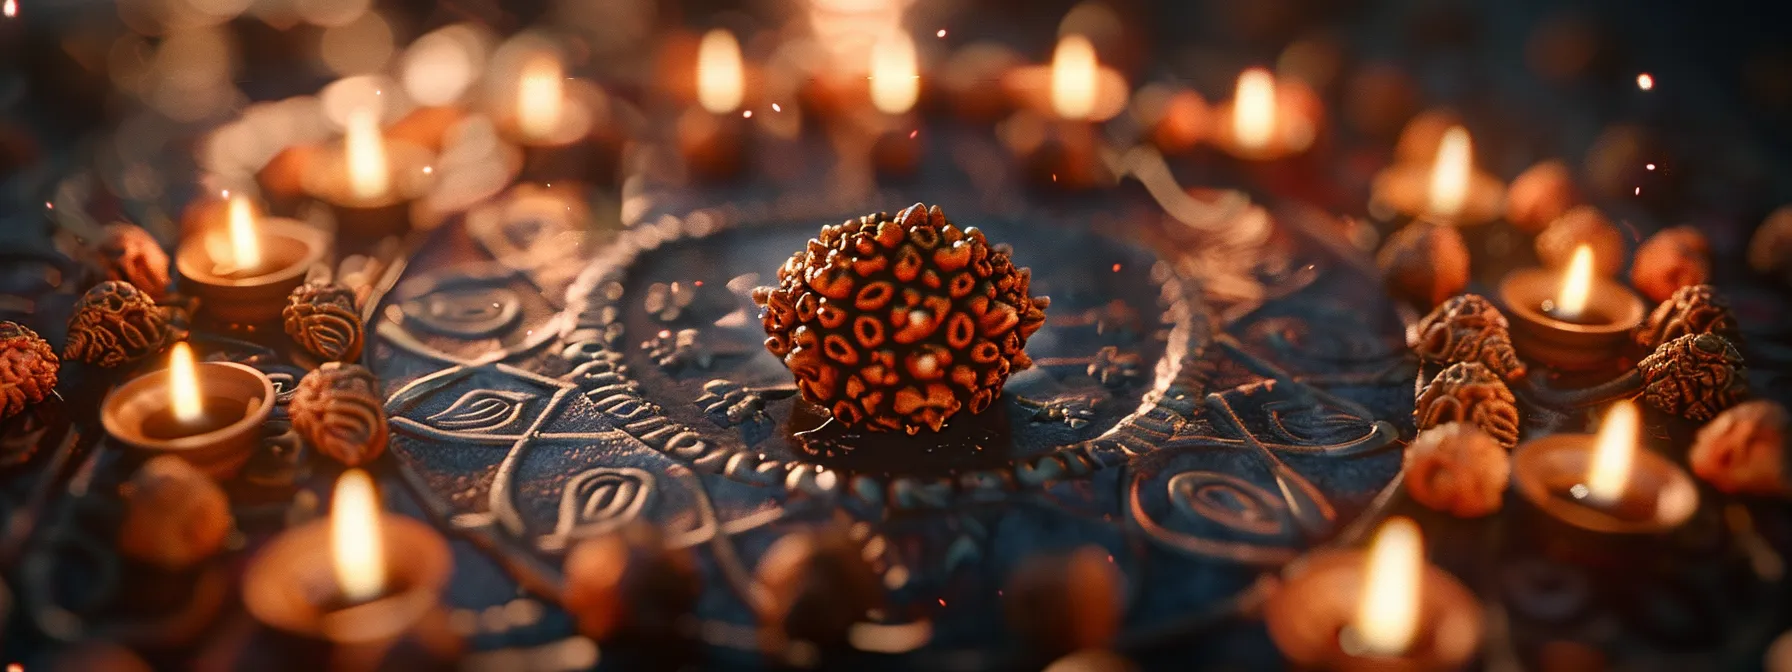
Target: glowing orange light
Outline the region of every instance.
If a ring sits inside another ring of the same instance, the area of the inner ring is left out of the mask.
[[[723,29],[714,29],[705,34],[700,44],[698,55],[697,91],[699,104],[706,110],[715,114],[725,114],[739,108],[744,98],[744,72],[739,44],[733,34]]]
[[[228,206],[228,232],[233,256],[232,263],[238,269],[252,269],[257,268],[263,263],[259,239],[254,230],[255,224],[255,217],[252,206],[247,199],[239,195],[230,199]]]
[[[1473,151],[1470,137],[1466,129],[1458,126],[1447,130],[1440,141],[1429,182],[1427,211],[1431,214],[1453,218],[1461,212],[1466,201],[1472,168]]]
[[[1232,124],[1234,136],[1239,145],[1247,149],[1262,149],[1271,142],[1276,126],[1276,95],[1274,78],[1266,69],[1252,68],[1243,72],[1238,79],[1234,98]]]
[[[1654,78],[1648,73],[1641,73],[1636,77],[1636,82],[1639,89],[1645,91],[1649,91],[1653,89],[1654,85]]]
[[[1594,269],[1592,248],[1584,243],[1574,250],[1562,287],[1555,302],[1554,314],[1565,319],[1578,319],[1585,310],[1589,299]]]
[[[1380,526],[1368,550],[1364,582],[1358,610],[1351,624],[1352,644],[1373,655],[1396,656],[1404,653],[1411,644],[1418,625],[1420,601],[1420,576],[1424,569],[1421,532],[1415,522],[1406,517],[1392,517]]]
[[[917,59],[914,45],[908,35],[893,31],[877,41],[870,52],[871,96],[874,106],[881,112],[892,115],[905,113],[913,107],[918,96],[919,85]]]
[[[179,342],[172,348],[170,362],[169,377],[170,411],[177,421],[185,423],[195,422],[203,418],[202,392],[198,382],[197,367],[192,350],[186,342]]]
[[[1602,422],[1595,440],[1595,446],[1585,484],[1584,498],[1596,504],[1610,504],[1621,498],[1628,482],[1637,447],[1640,423],[1639,411],[1633,402],[1624,399],[1611,407]]]
[[[0,4],[0,13],[3,13],[6,18],[15,18],[18,14],[18,5],[17,0],[5,0],[2,6]]]
[[[378,529],[379,511],[373,482],[365,471],[352,469],[343,473],[339,479],[334,492],[329,524],[332,564],[335,577],[344,597],[356,602],[369,600],[379,596],[384,587],[385,577],[383,541]]]
[[[1060,117],[1076,120],[1088,119],[1094,115],[1097,95],[1098,60],[1092,43],[1084,36],[1077,34],[1063,36],[1055,49],[1051,71],[1051,101],[1053,109]]]
[[[347,167],[351,190],[355,196],[365,199],[385,197],[390,188],[386,154],[380,130],[377,110],[362,109],[349,113],[345,133]]]
[[[524,67],[520,79],[516,103],[517,127],[526,138],[537,140],[549,138],[560,125],[564,98],[564,74],[560,62],[550,54],[535,54]]]

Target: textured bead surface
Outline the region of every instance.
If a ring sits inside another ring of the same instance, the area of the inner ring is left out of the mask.
[[[1723,337],[1733,343],[1739,339],[1738,325],[1726,301],[1709,285],[1693,285],[1677,289],[1668,299],[1657,306],[1643,323],[1638,326],[1634,335],[1636,342],[1644,348],[1653,349],[1661,344],[1686,335],[1712,333]]]
[[[157,302],[164,300],[170,283],[170,262],[167,254],[158,241],[140,226],[122,222],[115,222],[104,227],[96,247],[98,259],[108,279],[129,282]]]
[[[105,281],[88,290],[76,304],[69,321],[67,339],[63,352],[63,358],[109,368],[132,362],[159,351],[167,341],[170,332],[166,313],[145,294],[128,282],[118,281]]]
[[[782,359],[795,376],[804,399],[828,409],[841,424],[878,431],[938,429],[962,408],[978,414],[993,404],[1009,375],[1032,365],[1024,349],[1026,341],[1042,324],[1049,298],[1030,296],[1030,270],[1014,266],[1006,247],[991,245],[978,228],[961,229],[947,220],[939,208],[916,204],[892,217],[881,212],[826,228],[780,268],[778,286],[756,288],[752,297],[762,308],[767,350]]]
[[[1470,256],[1462,234],[1453,226],[1415,222],[1394,233],[1376,256],[1376,260],[1388,289],[1394,296],[1426,310],[1463,291],[1469,281],[1470,269]]]
[[[15,322],[0,321],[0,419],[8,418],[41,401],[52,392],[57,382],[60,361],[47,342],[30,329]]]
[[[324,361],[351,362],[359,358],[364,342],[364,326],[356,305],[355,292],[345,287],[333,284],[305,284],[295,289],[290,295],[282,314],[284,330],[295,343],[308,353]]]
[[[377,378],[368,370],[357,365],[330,362],[304,376],[298,385],[288,406],[294,430],[320,453],[349,466],[357,466],[377,458],[387,446],[388,434],[383,398]]]
[[[1682,226],[1665,229],[1648,238],[1639,248],[1632,265],[1631,284],[1652,301],[1665,301],[1679,289],[1708,282],[1710,274],[1709,245],[1705,236],[1693,227]]]
[[[1514,395],[1499,376],[1482,364],[1464,361],[1447,367],[1421,391],[1415,403],[1414,418],[1416,427],[1421,431],[1453,422],[1468,422],[1479,428],[1508,449],[1517,444],[1519,415]]]
[[[1526,367],[1517,356],[1512,343],[1507,319],[1486,298],[1473,294],[1463,294],[1451,298],[1426,315],[1418,325],[1418,338],[1413,350],[1426,363],[1446,365],[1462,362],[1478,362],[1506,380],[1514,380],[1525,375]]]
[[[1748,393],[1746,376],[1741,355],[1727,339],[1711,333],[1685,335],[1666,342],[1637,365],[1645,381],[1643,400],[1655,408],[1693,420],[1708,420],[1745,398]]]
[[[1724,492],[1763,495],[1792,495],[1792,473],[1785,458],[1786,436],[1789,419],[1787,409],[1770,400],[1756,400],[1740,404],[1721,413],[1698,432],[1689,456],[1690,467],[1698,476]]]
[[[146,461],[122,490],[126,505],[126,515],[120,530],[119,549],[134,558],[174,569],[190,566],[218,552],[231,528],[232,518],[227,496],[214,480],[179,457],[164,455]]]

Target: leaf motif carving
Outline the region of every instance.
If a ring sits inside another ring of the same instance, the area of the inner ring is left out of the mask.
[[[563,491],[554,533],[541,538],[539,545],[546,551],[563,550],[572,540],[603,533],[617,528],[638,518],[653,496],[653,476],[645,470],[619,467],[597,467],[580,473],[568,482]]]
[[[526,404],[537,396],[526,392],[503,390],[479,389],[467,392],[447,408],[426,418],[427,422],[441,429],[456,431],[477,432],[492,432],[509,426],[521,415]]]

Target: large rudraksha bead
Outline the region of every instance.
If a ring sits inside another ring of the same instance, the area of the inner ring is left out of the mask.
[[[1499,376],[1482,364],[1464,361],[1447,367],[1419,393],[1415,405],[1414,418],[1417,429],[1422,431],[1451,422],[1466,422],[1478,427],[1509,450],[1517,444],[1519,425],[1519,416],[1514,395]]]
[[[1427,363],[1445,365],[1461,362],[1479,362],[1507,381],[1523,377],[1527,369],[1517,356],[1512,344],[1507,320],[1486,298],[1473,294],[1463,294],[1451,298],[1438,306],[1419,323],[1417,341],[1414,347],[1416,354]]]
[[[63,351],[63,358],[109,368],[132,362],[159,351],[167,341],[170,332],[167,314],[146,295],[128,282],[118,281],[104,281],[88,290],[76,304],[68,325],[67,339]]]
[[[966,407],[976,414],[991,406],[1009,375],[1032,365],[1024,349],[1026,341],[1042,324],[1049,299],[1030,295],[1030,269],[1015,267],[1007,247],[991,245],[978,228],[961,229],[947,220],[940,209],[917,203],[892,217],[882,212],[826,227],[778,270],[779,286],[756,288],[752,298],[764,308],[765,346],[794,372],[804,398],[831,411],[835,421],[875,431],[941,429],[949,417]]]
[[[108,279],[129,282],[158,303],[164,299],[170,283],[170,262],[167,253],[149,233],[139,226],[123,222],[116,222],[105,226],[95,249],[99,261]]]
[[[1664,343],[1636,366],[1644,381],[1643,400],[1655,408],[1693,420],[1706,421],[1745,398],[1749,394],[1741,355],[1726,338],[1712,333],[1684,335]]]
[[[1666,301],[1657,306],[1644,323],[1638,326],[1634,335],[1638,344],[1646,348],[1653,349],[1664,343],[1689,334],[1714,333],[1734,343],[1739,339],[1738,325],[1730,310],[1729,305],[1710,285],[1691,285],[1677,289]]]
[[[360,466],[378,457],[386,447],[389,435],[379,381],[370,371],[358,365],[329,362],[301,378],[288,407],[293,429],[322,454],[349,466]]]
[[[353,291],[341,285],[307,283],[293,290],[282,313],[284,330],[304,351],[324,361],[352,362],[360,357],[364,339],[363,322],[356,307],[356,298]]]
[[[1771,400],[1754,400],[1729,408],[1699,430],[1688,459],[1693,471],[1705,480],[1724,492],[1776,496],[1792,495],[1792,464],[1785,457],[1787,431],[1792,422],[1785,407]]]
[[[14,322],[0,322],[0,419],[11,417],[31,405],[41,401],[52,392],[58,378],[59,360],[47,342],[30,329]]]

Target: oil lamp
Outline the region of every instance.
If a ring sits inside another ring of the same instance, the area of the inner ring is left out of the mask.
[[[1005,144],[1023,161],[1031,178],[1043,186],[1074,190],[1095,186],[1105,178],[1094,124],[1112,118],[1124,109],[1127,97],[1125,80],[1119,73],[1101,66],[1092,43],[1083,35],[1072,33],[1060,38],[1050,66],[1022,68],[1010,73],[1003,82],[1019,102],[1020,111],[997,128]]]
[[[1474,168],[1472,140],[1465,128],[1454,126],[1444,132],[1431,163],[1402,162],[1383,170],[1373,180],[1370,212],[1385,214],[1384,219],[1396,214],[1412,217],[1423,217],[1445,223],[1468,225],[1484,223],[1497,218],[1503,206],[1504,186],[1497,178]]]
[[[125,445],[149,455],[167,454],[177,456],[217,479],[228,479],[241,470],[262,438],[262,426],[271,413],[275,401],[273,384],[265,375],[246,365],[224,362],[196,363],[190,346],[183,342],[172,347],[168,368],[146,374],[121,385],[106,397],[101,406],[101,421],[109,436]]]
[[[1314,115],[1316,104],[1310,91],[1297,82],[1279,83],[1266,68],[1250,68],[1239,75],[1233,100],[1220,106],[1213,118],[1215,125],[1210,134],[1215,144],[1229,155],[1242,159],[1259,161],[1276,159],[1305,151],[1314,141],[1316,132]]]
[[[1666,532],[1685,522],[1696,510],[1699,498],[1696,486],[1685,471],[1659,454],[1639,448],[1640,412],[1634,403],[1624,399],[1610,407],[1596,434],[1556,434],[1522,444],[1513,455],[1513,477],[1519,493],[1536,509],[1550,518],[1584,530],[1601,533],[1634,535]]]
[[[920,161],[922,144],[918,131],[918,122],[911,113],[919,97],[920,85],[917,54],[912,39],[904,33],[892,31],[876,41],[870,52],[870,98],[875,111],[867,116],[868,135],[875,137],[872,152],[873,163],[881,173],[894,176],[912,175]]]
[[[1421,532],[1413,520],[1397,516],[1384,522],[1366,551],[1350,549],[1322,551],[1294,564],[1286,584],[1266,603],[1264,612],[1269,633],[1281,652],[1297,666],[1330,670],[1458,670],[1475,655],[1483,632],[1481,608],[1474,596],[1450,574],[1424,561]]]
[[[322,157],[311,162],[305,176],[305,192],[328,205],[335,218],[338,239],[351,242],[373,242],[392,235],[403,234],[412,228],[412,203],[428,190],[433,181],[432,154],[421,146],[382,137],[378,110],[364,108],[349,112],[345,123],[343,141],[339,147],[321,149]]]
[[[615,176],[621,143],[619,137],[611,132],[609,99],[600,89],[583,80],[567,77],[559,56],[548,48],[527,50],[519,57],[514,90],[505,99],[507,104],[492,113],[501,136],[523,149],[524,163],[521,176],[524,180],[551,184],[555,180],[574,180],[588,183],[611,182]]]
[[[452,559],[445,540],[427,525],[410,518],[381,512],[372,480],[365,471],[353,469],[344,472],[336,484],[329,518],[299,525],[277,536],[250,561],[244,573],[244,604],[256,621],[297,639],[296,655],[317,657],[331,669],[378,669],[401,640],[414,641],[421,654],[436,660],[448,660],[458,653],[459,642],[445,630],[439,599],[452,571]],[[386,549],[401,551],[402,562],[389,562]]]
[[[745,72],[739,44],[733,34],[723,29],[714,29],[704,35],[698,48],[696,86],[698,106],[688,108],[679,116],[676,126],[677,146],[690,172],[708,179],[732,178],[741,171],[746,150],[746,122],[739,112],[745,98]]]
[[[261,325],[277,321],[289,293],[302,283],[309,268],[324,259],[331,245],[327,233],[293,219],[259,216],[250,200],[238,195],[229,197],[223,227],[210,226],[183,241],[176,252],[176,263],[185,291],[199,298],[203,315],[226,324]]]
[[[1536,268],[1520,269],[1506,276],[1500,284],[1499,295],[1514,323],[1512,332],[1515,349],[1522,357],[1557,369],[1576,371],[1597,369],[1615,361],[1632,331],[1645,317],[1645,306],[1639,297],[1621,284],[1594,273],[1595,261],[1591,247],[1583,245],[1576,249],[1565,272]]]

